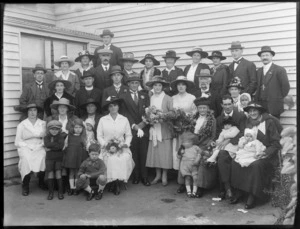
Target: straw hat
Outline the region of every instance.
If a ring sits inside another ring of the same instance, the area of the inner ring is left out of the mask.
[[[123,55],[122,59],[121,57],[120,60],[124,62],[125,61],[130,61],[134,63],[136,63],[139,61],[136,59],[134,59],[134,54],[131,52],[124,52]]]
[[[163,87],[169,86],[169,83],[165,81],[166,80],[162,77],[158,75],[154,76],[153,77],[150,81],[146,82],[146,86],[150,87],[154,87],[152,86],[156,83],[160,83],[164,86]]]
[[[91,61],[94,57],[94,55],[90,54],[91,53],[87,50],[83,50],[83,51],[78,53],[78,56],[75,60],[75,62],[81,62],[81,58],[84,56],[88,56]]]
[[[187,77],[183,76],[179,76],[175,79],[177,80],[172,81],[170,85],[172,88],[172,89],[176,91],[177,89],[177,84],[180,82],[182,82],[186,84],[187,86],[187,88],[193,88],[195,86],[194,82],[187,80]]]
[[[55,65],[59,67],[60,67],[60,63],[63,62],[67,62],[69,63],[69,67],[73,66],[75,63],[74,61],[67,56],[64,55],[62,56],[57,60],[54,62]]]
[[[70,110],[75,110],[76,108],[75,106],[71,105],[69,100],[65,98],[61,98],[61,99],[57,101],[56,99],[50,106],[50,108],[55,109],[57,110],[59,106],[59,105],[63,105],[67,106]]]
[[[187,55],[192,57],[195,52],[196,54],[196,52],[200,54],[201,56],[201,58],[206,58],[208,55],[208,53],[203,51],[202,48],[201,48],[198,46],[194,47],[191,51],[187,51],[186,53]]]
[[[37,112],[42,112],[43,110],[43,108],[34,103],[30,103],[32,104],[28,104],[24,110],[27,111],[31,108],[35,108],[39,111]]]

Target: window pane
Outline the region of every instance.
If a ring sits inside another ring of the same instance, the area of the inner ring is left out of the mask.
[[[54,61],[58,60],[61,56],[66,55],[67,55],[66,50],[66,42],[62,41],[53,41],[53,47],[54,57]],[[59,69],[60,68],[55,65],[54,66],[55,69]]]
[[[22,67],[35,67],[36,64],[41,64],[45,66],[44,44],[44,40],[43,38],[35,37],[29,37],[21,35],[21,43]]]

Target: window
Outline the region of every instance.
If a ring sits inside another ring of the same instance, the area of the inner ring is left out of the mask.
[[[36,64],[43,64],[48,71],[45,77],[45,81],[48,83],[52,81],[53,75],[55,71],[59,69],[58,67],[54,65],[54,61],[58,59],[61,55],[66,55],[71,58],[75,59],[80,51],[87,49],[87,44],[85,43],[76,42],[52,38],[21,34],[21,49],[22,71],[22,83],[23,87],[28,83],[34,81],[32,70]],[[80,63],[76,63],[69,69],[76,70],[80,65]]]

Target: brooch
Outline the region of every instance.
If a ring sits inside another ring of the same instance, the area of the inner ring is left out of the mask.
[[[141,99],[145,99],[146,98],[142,95],[141,94]]]

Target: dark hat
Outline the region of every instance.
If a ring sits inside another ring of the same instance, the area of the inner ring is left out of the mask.
[[[202,78],[211,78],[212,76],[209,69],[201,69],[200,72],[201,73],[196,75],[196,76]]]
[[[51,128],[61,129],[62,127],[62,123],[60,121],[56,120],[52,120],[48,122],[47,125],[47,129],[53,129]]]
[[[79,118],[77,118],[73,120],[72,123],[73,126],[78,125],[83,126],[81,127],[85,127],[83,120]]]
[[[230,48],[227,49],[243,49],[244,47],[243,48],[240,41],[233,41]]]
[[[242,86],[240,78],[237,76],[232,79],[227,87],[227,89],[228,89],[232,87],[236,87],[242,90],[245,88]]]
[[[86,108],[87,105],[90,104],[94,104],[98,109],[99,107],[99,103],[95,100],[92,98],[88,98],[85,103],[81,104],[80,107],[81,108],[83,109]]]
[[[60,63],[63,62],[67,62],[69,63],[69,67],[73,66],[75,63],[74,61],[67,56],[64,55],[62,56],[57,60],[54,62],[55,65],[59,67],[60,67]]]
[[[61,79],[57,79],[55,80],[50,83],[49,83],[48,87],[50,90],[54,90],[55,88],[56,83],[58,82],[62,82],[64,85],[66,89],[70,87],[71,87],[72,83],[70,81]]]
[[[61,98],[61,99],[57,101],[56,99],[50,106],[50,108],[52,108],[57,110],[59,106],[60,105],[64,105],[68,107],[69,107],[70,110],[75,110],[76,108],[75,106],[71,105],[69,100],[65,98]]]
[[[108,54],[112,55],[113,53],[113,51],[109,49],[99,49],[98,51],[97,49],[97,54]]]
[[[154,76],[153,77],[150,81],[146,82],[146,86],[151,87],[153,87],[153,84],[157,83],[161,83],[163,86],[164,87],[169,86],[169,83],[165,81],[166,80],[162,77],[158,75]]]
[[[257,53],[258,56],[262,56],[260,55],[264,52],[269,52],[274,56],[275,56],[275,52],[273,50],[272,51],[270,46],[262,46],[261,49],[261,51]]]
[[[225,60],[226,58],[227,57],[223,56],[221,51],[213,51],[210,57],[209,55],[207,58],[212,60],[214,57],[220,58],[221,60]]]
[[[262,113],[266,112],[266,110],[260,103],[253,101],[252,101],[248,103],[247,107],[244,108],[244,111],[249,112],[250,109],[253,108],[254,108],[258,110]]]
[[[124,77],[125,74],[122,70],[120,66],[119,65],[115,65],[114,67],[113,65],[111,71],[110,76],[111,76],[116,73],[119,73],[123,75]]]
[[[176,52],[173,50],[168,50],[165,55],[166,56],[162,56],[162,58],[166,59],[167,58],[172,58],[176,60],[180,59],[178,58],[181,58],[176,56]]]
[[[229,124],[235,126],[236,126],[236,125],[231,116],[227,117],[224,117],[223,121],[223,125]]]
[[[34,73],[39,70],[44,72],[45,74],[47,71],[43,66],[42,64],[36,64],[35,68],[31,71]]]
[[[129,74],[129,77],[127,77],[126,82],[127,83],[133,81],[137,81],[141,82],[142,81],[139,74],[134,72],[134,73]]]
[[[160,65],[160,62],[156,60],[152,54],[146,54],[145,57],[139,62],[145,65],[145,60],[147,59],[151,59],[153,61],[154,65]]]
[[[196,98],[194,101],[193,101],[195,105],[195,106],[204,105],[210,106],[210,102],[211,103],[209,98],[201,97]]]
[[[186,52],[187,55],[192,57],[194,53],[198,52],[199,54],[200,52],[201,58],[206,58],[208,55],[208,53],[203,51],[202,48],[201,48],[198,46],[194,47],[191,51]]]
[[[180,82],[182,82],[186,84],[187,86],[187,88],[193,88],[195,86],[194,82],[187,80],[187,77],[183,76],[179,76],[175,79],[177,80],[172,81],[170,85],[172,88],[172,89],[176,91],[177,89],[177,84]]]
[[[88,50],[83,50],[83,51],[78,53],[79,56],[75,59],[75,62],[80,62],[82,57],[84,56],[88,56],[91,61],[94,57],[94,55],[90,54]]]
[[[134,59],[134,54],[131,52],[124,52],[123,55],[122,59],[121,57],[120,60],[124,62],[125,61],[130,61],[134,63],[138,62],[138,60],[136,59]]]
[[[107,110],[110,104],[114,103],[118,103],[120,107],[120,105],[125,101],[121,98],[119,98],[115,96],[109,96],[105,101],[103,105],[102,104],[102,109],[105,110]]]
[[[81,79],[83,79],[89,77],[93,77],[94,78],[95,77],[90,70],[84,70],[83,72],[83,76],[82,74]]]
[[[28,104],[24,110],[27,111],[31,108],[35,108],[39,111],[37,112],[42,112],[43,111],[42,107],[41,107],[34,103],[30,103],[32,104]]]
[[[100,34],[100,38],[101,37],[108,35],[112,37],[113,38],[114,37],[114,33],[113,33],[108,29],[104,29],[102,32],[102,34]]]

